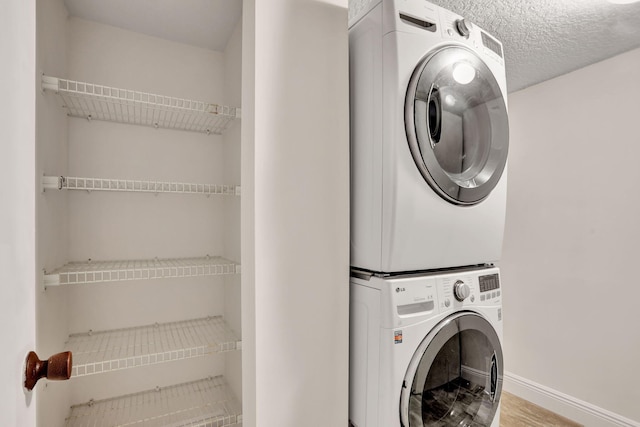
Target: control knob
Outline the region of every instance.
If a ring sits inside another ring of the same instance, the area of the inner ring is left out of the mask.
[[[455,23],[456,29],[459,34],[464,37],[467,38],[469,37],[471,31],[472,24],[468,22],[464,19],[459,19],[455,21]]]
[[[454,295],[457,300],[461,302],[467,298],[470,294],[470,287],[464,282],[460,280],[459,280],[454,283],[453,290]]]

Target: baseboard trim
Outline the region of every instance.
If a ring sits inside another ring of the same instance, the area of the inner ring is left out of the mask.
[[[640,422],[635,421],[589,403],[534,382],[509,372],[504,372],[504,389],[509,392],[551,411],[589,427],[640,427]]]

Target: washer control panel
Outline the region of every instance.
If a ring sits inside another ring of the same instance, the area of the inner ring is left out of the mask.
[[[381,324],[385,327],[404,327],[446,312],[475,307],[501,304],[499,270],[496,266],[477,269],[461,270],[448,273],[437,272],[431,273],[406,275],[387,278],[373,277],[363,284],[382,290],[381,311]]]
[[[462,306],[481,305],[498,303],[501,296],[500,283],[498,269],[488,269],[480,274],[463,274],[442,276],[439,280],[438,288],[439,292],[440,309],[458,308]]]

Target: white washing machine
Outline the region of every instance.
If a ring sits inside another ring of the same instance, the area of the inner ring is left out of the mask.
[[[453,426],[498,427],[500,400],[503,378],[501,291],[498,267],[488,267],[427,275],[404,275],[387,278],[355,271],[351,280],[350,395],[349,412],[350,424],[354,427],[437,427]]]
[[[349,35],[351,118],[351,184],[352,188],[351,253],[352,266],[377,272],[401,272],[474,265],[498,261],[501,255],[506,201],[506,167],[508,148],[508,126],[505,71],[502,44],[491,35],[457,15],[423,0],[352,1]]]

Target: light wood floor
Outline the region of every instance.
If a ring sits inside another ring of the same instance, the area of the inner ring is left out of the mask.
[[[582,425],[565,418],[507,392],[502,391],[501,398],[500,427],[583,427]]]

